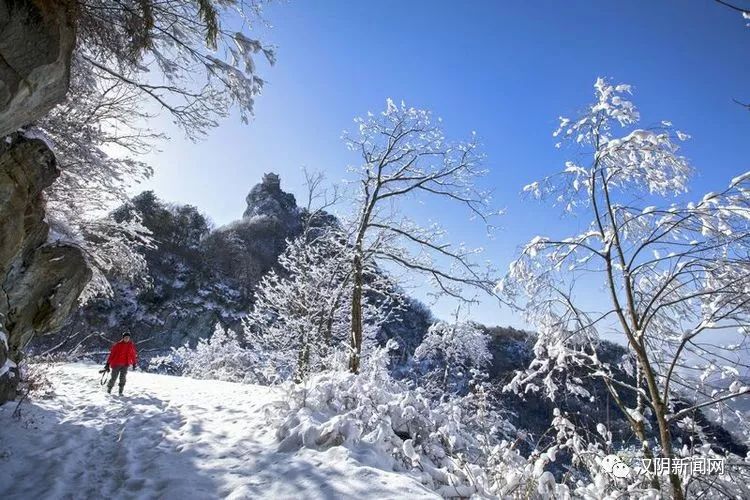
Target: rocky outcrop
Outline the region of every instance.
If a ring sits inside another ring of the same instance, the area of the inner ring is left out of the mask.
[[[238,220],[219,228],[206,238],[203,244],[207,258],[222,275],[236,279],[238,287],[246,294],[250,295],[255,285],[265,273],[275,265],[279,255],[285,250],[287,239],[292,239],[301,233],[303,212],[297,207],[295,196],[281,190],[279,177],[274,173],[264,174],[263,181],[252,188],[246,198],[247,206],[242,219]]]
[[[71,56],[75,43],[75,31],[73,20],[75,2],[64,0],[0,0],[0,138],[37,119],[62,100],[68,89]]]
[[[283,221],[292,223],[299,218],[299,210],[294,196],[281,190],[280,179],[278,175],[274,173],[265,173],[261,183],[253,187],[246,198],[247,207],[242,218],[251,218],[257,216],[269,217]]]
[[[59,174],[52,151],[41,141],[22,137],[16,133],[17,129],[38,119],[64,98],[69,84],[71,56],[75,43],[76,34],[74,24],[75,1],[67,0],[0,0],[0,137],[6,137],[0,145],[0,404],[15,396],[15,388],[19,379],[17,366],[22,350],[34,336],[55,331],[65,320],[91,275],[83,252],[75,246],[47,243],[49,228],[45,220],[45,207],[42,191],[53,183]]]
[[[22,350],[34,336],[53,332],[61,327],[91,276],[83,253],[77,246],[47,242],[49,229],[45,219],[45,206],[43,192],[59,175],[54,156],[44,142],[15,134],[7,137],[0,147],[0,404],[14,396],[18,376],[16,365],[20,359]]]

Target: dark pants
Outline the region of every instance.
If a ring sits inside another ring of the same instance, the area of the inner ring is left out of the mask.
[[[111,376],[108,385],[108,390],[112,391],[111,390],[114,386],[116,381],[119,376],[119,388],[120,392],[122,392],[126,382],[126,378],[128,367],[128,365],[122,365],[120,366],[111,366]]]

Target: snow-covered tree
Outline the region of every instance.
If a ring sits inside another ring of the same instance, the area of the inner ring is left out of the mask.
[[[687,160],[679,154],[679,143],[689,137],[665,120],[655,127],[637,128],[640,114],[628,97],[631,87],[596,80],[594,102],[577,119],[562,118],[554,135],[573,148],[572,158],[561,171],[523,189],[536,198],[549,198],[585,223],[583,232],[569,236],[536,237],[525,246],[499,287],[524,306],[529,319],[539,330],[534,359],[527,370],[518,373],[507,389],[542,390],[551,398],[559,397],[561,391],[588,397],[578,376],[581,372],[602,380],[641,444],[643,457],[677,458],[688,451],[675,449],[671,429],[699,411],[735,416],[731,401],[750,393],[739,375],[747,356],[745,340],[750,328],[750,173],[734,178],[726,188],[686,203],[663,203],[664,198],[686,194],[692,169]],[[604,364],[596,354],[601,332],[619,336],[629,351],[619,367]],[[597,310],[591,304],[582,302],[577,292],[583,288],[601,288],[604,306]],[[673,498],[684,498],[686,483],[674,470],[668,474]],[[649,485],[659,488],[659,478],[652,475]],[[705,478],[695,478],[689,485],[697,488]]]
[[[110,279],[114,277],[129,282],[135,290],[145,289],[151,286],[147,263],[142,251],[154,247],[154,242],[148,229],[143,226],[139,218],[135,217],[121,221],[115,220],[110,214],[91,219],[81,218],[76,225],[62,224],[57,219],[52,225],[51,239],[76,242],[86,253],[92,272],[92,277],[79,298],[79,303],[84,304],[95,297],[110,297],[114,292]]]
[[[280,270],[273,269],[266,274],[256,288],[254,307],[245,320],[246,333],[251,342],[257,348],[269,353],[282,376],[292,373],[296,381],[306,380],[311,370],[319,369],[330,361],[329,357],[341,342],[347,339],[347,314],[343,306],[348,285],[348,270],[345,264],[347,250],[327,234],[313,242],[305,238],[299,238],[291,242],[279,259]]]
[[[431,325],[421,344],[417,348],[414,355],[416,360],[430,360],[437,361],[441,369],[440,380],[441,389],[445,393],[449,392],[449,383],[450,377],[467,376],[472,369],[484,369],[493,358],[488,348],[489,336],[475,323],[465,321],[449,323],[444,321],[439,321]]]
[[[450,142],[445,139],[440,119],[434,121],[430,112],[395,103],[389,99],[383,112],[356,119],[358,131],[344,138],[348,147],[360,156],[361,165],[351,169],[358,190],[351,223],[352,269],[353,286],[351,321],[352,354],[349,369],[355,373],[359,369],[363,327],[362,301],[364,284],[364,268],[371,262],[381,262],[427,276],[438,292],[460,299],[467,299],[471,288],[492,293],[492,272],[473,262],[480,250],[452,244],[444,240],[445,232],[436,224],[421,224],[402,211],[407,200],[430,198],[436,203],[449,202],[465,208],[471,216],[486,222],[496,213],[489,209],[489,194],[476,187],[476,180],[485,173],[481,166],[483,158],[474,137],[467,142]]]
[[[133,124],[116,106],[132,106],[142,117],[146,108],[133,104],[147,102],[166,113],[192,138],[199,137],[214,126],[234,108],[238,110],[242,120],[246,122],[253,112],[254,100],[265,83],[257,74],[256,57],[260,55],[273,65],[275,58],[274,51],[249,35],[261,18],[264,0],[125,0],[114,3],[107,0],[76,0],[77,41],[71,72],[90,90],[94,90],[94,99],[103,99],[103,109],[95,109],[93,117],[115,113],[106,117],[117,123]]]
[[[266,353],[283,378],[291,376],[298,382],[306,381],[310,374],[327,368],[339,368],[349,354],[350,301],[352,285],[350,264],[351,250],[342,234],[334,228],[320,228],[312,235],[308,233],[290,242],[278,262],[280,270],[273,269],[266,274],[256,288],[254,307],[245,320],[246,336],[256,348]],[[365,326],[365,337],[372,342],[381,324],[398,312],[399,294],[385,275],[368,268],[366,272],[366,296],[362,301],[370,315]]]

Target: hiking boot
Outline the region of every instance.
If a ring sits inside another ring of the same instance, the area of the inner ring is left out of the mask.
[[[107,393],[111,393],[112,388],[113,387],[109,386],[107,388]]]
[[[119,388],[118,395],[121,396],[123,395],[123,388]]]

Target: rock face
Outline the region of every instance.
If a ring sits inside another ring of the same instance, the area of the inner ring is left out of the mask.
[[[0,0],[0,138],[31,122],[45,113],[64,98],[68,88],[71,56],[76,34],[73,22],[75,2],[63,0],[53,1],[29,0]]]
[[[243,218],[250,218],[258,216],[271,217],[286,221],[292,221],[299,218],[299,212],[294,195],[281,191],[279,175],[273,173],[265,173],[262,182],[253,187],[246,198],[247,208],[243,214]]]
[[[21,351],[34,336],[53,332],[61,327],[91,276],[84,254],[77,246],[47,243],[49,228],[45,220],[45,206],[42,191],[59,176],[54,156],[44,142],[13,134],[0,145],[0,404],[14,396],[18,375],[15,365],[20,360]]]
[[[281,190],[279,177],[274,173],[264,174],[262,182],[254,186],[246,197],[247,207],[241,219],[219,228],[206,238],[204,246],[208,260],[212,262],[221,275],[234,278],[240,290],[245,294],[250,295],[255,285],[265,273],[275,265],[279,256],[285,249],[287,239],[293,239],[301,233],[303,214],[297,206],[294,196]]]

